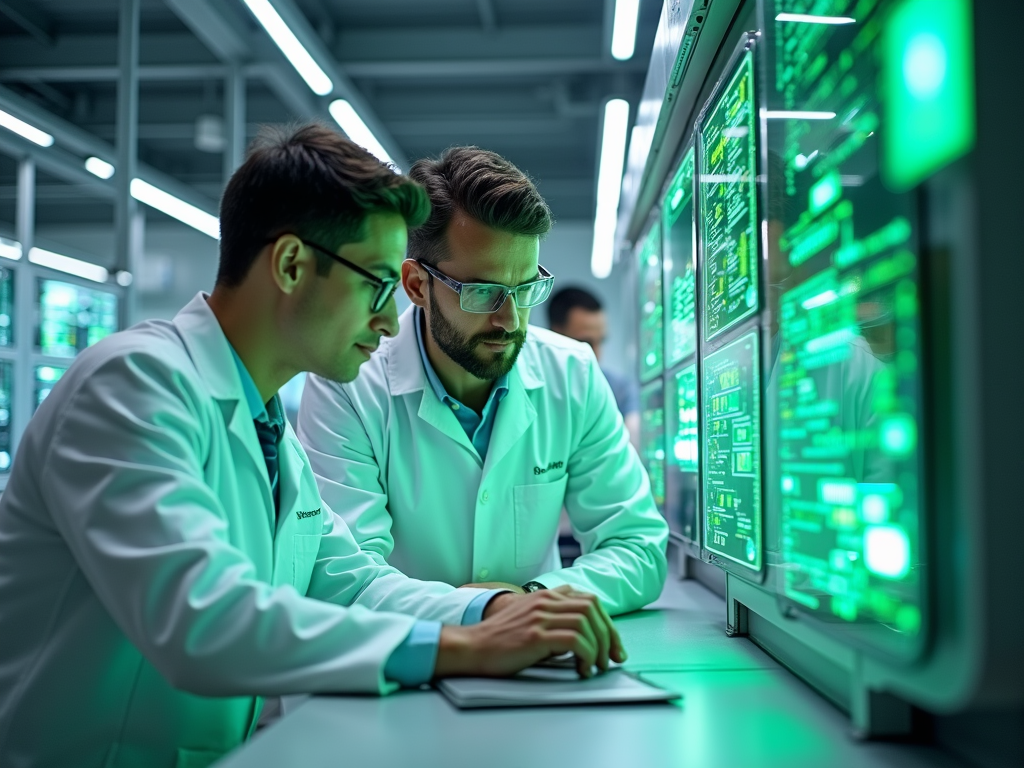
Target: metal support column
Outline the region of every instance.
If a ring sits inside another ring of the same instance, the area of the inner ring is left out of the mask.
[[[13,268],[15,272],[14,294],[15,298],[14,325],[14,341],[17,353],[12,391],[12,452],[16,455],[17,447],[28,423],[34,413],[35,397],[35,383],[32,365],[32,354],[35,343],[35,323],[34,310],[37,291],[29,264],[28,255],[34,243],[35,219],[36,165],[31,158],[25,157],[19,161],[17,183],[16,236],[22,247],[22,258]]]
[[[228,65],[225,83],[225,132],[224,169],[223,173],[225,187],[230,177],[243,161],[246,147],[246,115],[247,111],[246,88],[247,83],[244,66],[236,61]]]
[[[118,159],[115,178],[117,193],[115,204],[116,255],[115,270],[126,270],[136,277],[141,257],[138,244],[139,237],[136,216],[137,204],[130,194],[131,181],[137,176],[138,102],[139,70],[138,65],[140,27],[140,0],[121,0],[119,22],[118,63],[119,69],[117,115],[117,135],[116,146]],[[138,319],[134,304],[135,291],[129,287],[122,302],[121,323],[123,328]]]

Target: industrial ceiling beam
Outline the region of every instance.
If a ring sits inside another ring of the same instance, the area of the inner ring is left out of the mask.
[[[354,79],[398,79],[461,78],[482,79],[553,76],[620,72],[627,73],[645,73],[647,68],[642,61],[619,62],[593,57],[574,58],[484,59],[456,60],[376,61],[347,62],[344,67],[346,73]]]
[[[27,0],[0,0],[0,14],[6,17],[40,42],[46,45],[51,45],[54,41],[51,21],[38,7]]]
[[[497,15],[493,4],[493,0],[477,0],[477,6],[483,30],[488,33],[494,33],[497,29]]]

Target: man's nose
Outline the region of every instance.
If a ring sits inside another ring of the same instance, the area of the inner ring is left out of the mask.
[[[383,336],[393,337],[397,334],[399,325],[397,311],[397,304],[393,295],[381,310],[372,317],[370,325],[371,329]]]
[[[491,321],[494,326],[502,329],[507,333],[512,333],[519,329],[520,323],[519,315],[514,295],[509,295],[500,308],[491,315]]]

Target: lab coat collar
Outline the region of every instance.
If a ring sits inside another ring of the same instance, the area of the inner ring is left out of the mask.
[[[211,396],[219,402],[228,429],[244,447],[251,460],[262,468],[263,489],[272,524],[274,508],[270,485],[263,456],[237,368],[232,357],[232,348],[217,319],[208,305],[209,294],[200,291],[175,317],[173,323],[178,329],[186,348]]]
[[[415,305],[408,308],[399,319],[399,332],[394,338],[385,342],[389,345],[388,356],[388,376],[392,395],[399,396],[429,389],[429,384],[421,361],[415,327],[416,316]],[[513,390],[517,378],[525,390],[539,389],[544,383],[539,363],[532,351],[532,334],[528,328],[527,340],[509,376],[509,388]]]

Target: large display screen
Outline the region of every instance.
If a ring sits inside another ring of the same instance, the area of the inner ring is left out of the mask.
[[[12,346],[14,342],[14,272],[10,269],[0,266],[0,347]]]
[[[11,427],[12,399],[14,372],[14,364],[9,361],[0,361],[0,473],[5,473],[9,471],[12,463],[12,432]]]
[[[696,353],[696,293],[695,289],[696,233],[693,198],[694,150],[691,146],[685,153],[663,203],[664,255],[665,356],[665,366],[669,369]]]
[[[698,542],[698,518],[699,424],[697,368],[695,363],[682,368],[668,378],[669,388],[667,392],[666,425],[667,446],[666,469],[666,514],[671,530],[688,541]]]
[[[641,459],[649,475],[652,492],[659,511],[664,511],[665,493],[665,457],[664,392],[661,381],[657,381],[643,388],[640,393],[641,405],[641,422],[640,449]]]
[[[941,54],[942,39],[906,34],[894,43],[882,19],[897,3],[835,0],[829,12],[855,20],[838,26],[774,20],[768,95],[769,209],[770,276],[774,350],[767,393],[776,425],[765,446],[779,466],[770,493],[779,517],[783,599],[825,620],[864,628],[867,642],[910,652],[917,647],[923,621],[922,550],[922,347],[915,197],[887,187],[880,163],[887,133],[885,94],[896,91],[881,88],[883,70],[894,70],[896,78],[922,76],[908,63],[912,46],[926,44]],[[781,12],[812,13],[810,2],[776,0],[767,5],[772,20]]]
[[[701,399],[704,428],[702,465],[704,481],[704,545],[707,550],[751,569],[760,570],[762,559],[762,539],[760,363],[758,334],[752,331],[704,358]]]
[[[66,371],[67,367],[45,365],[35,366],[34,375],[35,402],[34,405],[36,409],[40,406],[45,399],[50,393],[53,387]]]
[[[640,289],[640,381],[647,381],[661,374],[663,370],[663,304],[662,289],[661,230],[660,223],[655,223],[642,240],[638,254],[638,261]]]
[[[118,297],[110,292],[92,289],[57,280],[39,279],[39,299],[37,329],[37,347],[40,354],[58,357],[74,357],[77,353],[118,330]]]
[[[711,340],[759,310],[758,267],[759,258],[758,215],[756,197],[757,161],[757,113],[754,95],[755,91],[753,51],[746,51],[740,58],[726,85],[700,123],[700,172],[699,181],[701,238],[703,261],[703,331],[705,340]]]

